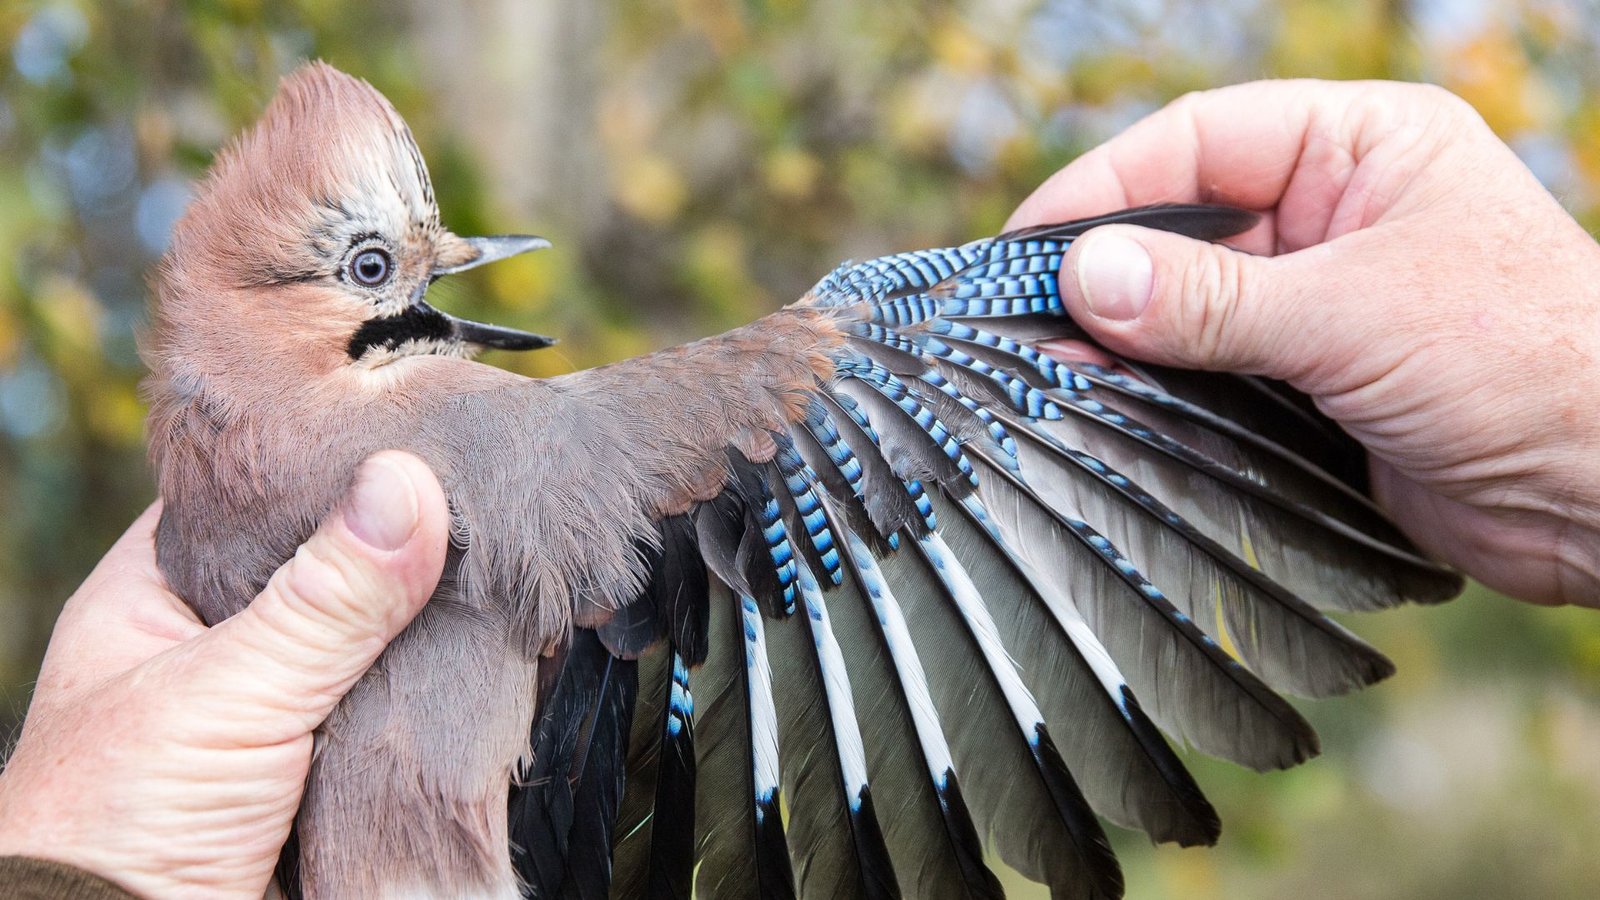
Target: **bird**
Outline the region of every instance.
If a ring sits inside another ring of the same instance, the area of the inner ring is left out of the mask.
[[[1259,771],[1291,767],[1319,753],[1317,734],[1283,694],[1326,698],[1374,683],[1394,672],[1389,659],[1326,614],[1446,601],[1462,589],[1460,575],[1426,558],[1367,496],[1361,448],[1284,383],[1150,366],[1106,352],[1065,313],[1058,278],[1065,249],[1091,227],[1120,221],[1219,241],[1252,227],[1256,213],[1211,205],[1159,205],[840,265],[794,303],[717,337],[558,377],[532,379],[474,360],[482,349],[537,351],[552,338],[452,316],[427,302],[434,280],[550,245],[537,236],[461,237],[444,227],[423,157],[397,110],[369,83],[313,60],[285,76],[258,123],[219,151],[157,265],[146,354],[150,454],[164,504],[155,540],[164,577],[209,625],[240,611],[344,495],[361,460],[384,448],[413,452],[435,471],[450,503],[451,529],[444,573],[432,598],[318,728],[307,786],[275,877],[293,898],[1000,898],[999,863],[1067,898],[1117,898],[1125,886],[1104,822],[1184,846],[1214,844],[1221,821],[1179,754],[1185,746]]]

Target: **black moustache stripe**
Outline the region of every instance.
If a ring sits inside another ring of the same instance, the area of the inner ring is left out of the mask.
[[[446,341],[456,338],[456,331],[450,320],[442,312],[427,306],[410,306],[397,315],[373,318],[364,322],[350,340],[346,353],[353,359],[358,359],[373,347],[392,350],[407,341],[418,340]]]

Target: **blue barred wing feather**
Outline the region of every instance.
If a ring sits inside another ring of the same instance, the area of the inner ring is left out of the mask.
[[[1003,892],[988,863],[996,858],[1068,899],[1121,897],[1123,880],[1101,820],[1186,846],[1216,842],[1220,820],[1181,761],[1174,741],[1261,771],[1292,766],[1318,753],[1317,735],[1283,695],[1336,696],[1387,677],[1389,660],[1325,613],[1444,601],[1460,590],[1461,578],[1425,559],[1363,493],[1354,445],[1282,387],[1247,378],[1145,368],[1094,348],[1093,362],[1065,362],[1036,348],[1041,339],[1089,340],[1065,315],[1056,279],[1070,242],[1094,225],[1125,221],[1215,241],[1250,227],[1252,214],[1213,206],[1151,207],[840,266],[796,306],[831,317],[840,337],[827,351],[834,370],[789,403],[788,427],[726,448],[722,492],[664,520],[637,548],[649,574],[640,599],[594,630],[576,634],[535,731],[534,781],[513,793],[513,826],[529,896],[998,898]],[[581,845],[609,840],[609,855]]]

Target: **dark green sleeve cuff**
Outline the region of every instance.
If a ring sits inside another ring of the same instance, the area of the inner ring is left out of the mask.
[[[134,895],[104,878],[62,863],[17,856],[0,857],[0,895],[13,900],[132,900]]]

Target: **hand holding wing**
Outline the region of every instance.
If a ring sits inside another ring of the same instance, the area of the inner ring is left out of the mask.
[[[654,535],[637,546],[650,565],[649,584],[613,612],[583,614],[535,729],[535,766],[512,802],[519,865],[540,897],[567,891],[618,896],[688,896],[696,859],[701,896],[999,896],[982,856],[986,837],[1005,861],[1066,897],[1120,896],[1122,878],[1095,815],[1181,845],[1215,842],[1219,820],[1160,732],[1257,770],[1291,766],[1318,752],[1313,730],[1275,691],[1315,697],[1341,693],[1388,676],[1389,661],[1322,613],[1445,600],[1461,588],[1458,576],[1423,559],[1361,492],[1359,447],[1277,385],[1247,378],[1144,368],[1097,353],[1063,313],[1055,280],[1066,245],[1089,227],[1116,219],[1216,240],[1245,228],[1249,214],[1215,207],[1155,207],[840,267],[798,304],[728,335],[550,383],[567,403],[582,400],[606,465],[627,483]],[[1062,337],[1084,342],[1086,362],[1063,363],[1034,345]]]

